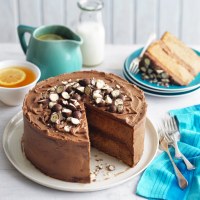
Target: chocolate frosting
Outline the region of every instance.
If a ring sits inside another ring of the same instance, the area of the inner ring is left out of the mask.
[[[113,74],[108,74],[103,72],[91,71],[84,71],[80,72],[76,72],[69,74],[65,74],[39,82],[28,94],[25,99],[23,107],[23,113],[31,123],[39,129],[50,137],[56,137],[60,139],[83,140],[88,140],[88,134],[83,134],[86,126],[85,119],[81,119],[81,124],[73,128],[73,134],[67,133],[61,135],[58,131],[53,128],[48,126],[47,124],[43,122],[43,118],[49,117],[50,113],[50,109],[44,109],[41,104],[38,104],[38,101],[44,97],[46,91],[50,88],[57,85],[61,84],[63,81],[71,79],[72,81],[74,80],[86,78],[94,78],[104,80],[108,85],[112,86],[117,84],[120,86],[120,90],[125,94],[126,94],[126,98],[124,102],[124,111],[122,114],[106,112],[105,110],[105,115],[116,118],[122,122],[127,124],[133,127],[142,117],[146,111],[146,104],[143,92],[140,89],[121,78]],[[83,104],[81,104],[81,111],[85,113]],[[89,100],[84,103],[89,104]],[[103,109],[105,108],[98,107],[98,109]]]

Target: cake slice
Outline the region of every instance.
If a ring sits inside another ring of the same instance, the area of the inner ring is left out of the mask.
[[[169,32],[165,32],[161,38],[161,39],[151,44],[149,48],[145,51],[144,57],[140,63],[140,70],[142,78],[143,79],[156,84],[159,85],[168,87],[170,84],[187,85],[197,76],[200,71],[200,57],[191,49]]]
[[[162,37],[161,40],[170,50],[174,56],[175,57],[183,62],[184,62],[184,66],[192,75],[196,76],[200,71],[200,58],[192,49],[188,47],[181,41],[169,32],[165,32]]]
[[[173,50],[172,50],[162,41],[160,40],[155,42],[151,45],[150,46],[145,53],[144,57],[146,57],[150,59],[152,64],[155,68],[161,69],[167,73],[175,82],[181,85],[187,85],[194,79],[194,75],[188,70],[188,65],[186,64],[181,60],[177,58],[178,57],[174,55]]]

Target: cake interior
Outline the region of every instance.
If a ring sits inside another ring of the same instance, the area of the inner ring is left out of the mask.
[[[126,164],[132,167],[138,163],[143,151],[143,147],[139,144],[142,144],[144,140],[144,126],[139,130],[134,130],[134,128],[124,123],[120,123],[113,118],[109,116],[105,116],[103,112],[90,105],[86,105],[86,113],[88,122],[89,130],[89,134],[91,145],[101,151],[107,154],[117,158],[122,161]]]

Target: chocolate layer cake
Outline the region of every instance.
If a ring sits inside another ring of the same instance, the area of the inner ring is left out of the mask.
[[[63,180],[73,182],[81,182],[85,183],[90,182],[90,144],[104,152],[121,160],[131,167],[135,166],[140,159],[143,152],[145,126],[146,104],[143,92],[135,86],[128,83],[128,82],[113,74],[107,74],[102,72],[92,71],[84,71],[62,75],[39,82],[28,94],[25,99],[23,107],[24,121],[24,133],[22,142],[25,154],[30,161],[40,170],[44,173],[52,177]]]

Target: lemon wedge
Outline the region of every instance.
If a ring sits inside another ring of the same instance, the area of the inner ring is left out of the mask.
[[[25,80],[26,76],[26,74],[23,70],[16,68],[8,68],[0,70],[0,85],[5,86],[12,86],[20,83]]]

